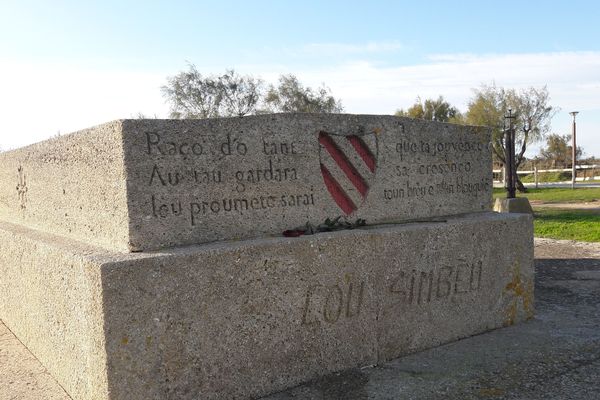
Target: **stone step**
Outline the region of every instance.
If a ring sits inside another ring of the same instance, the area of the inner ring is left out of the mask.
[[[265,395],[340,370],[385,362],[396,357],[521,321],[533,316],[533,252],[531,216],[524,214],[500,214],[488,212],[446,218],[437,222],[386,225],[290,238],[265,238],[237,242],[206,244],[144,253],[119,253],[13,224],[0,222],[0,318],[31,351],[74,399],[120,400],[149,398],[206,399],[247,399]]]

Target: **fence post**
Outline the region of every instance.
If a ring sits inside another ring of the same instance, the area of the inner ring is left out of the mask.
[[[502,170],[502,182],[504,187],[506,187],[506,167],[507,166],[503,165]]]
[[[538,186],[538,170],[537,166],[534,166],[534,177],[535,187],[537,190]]]

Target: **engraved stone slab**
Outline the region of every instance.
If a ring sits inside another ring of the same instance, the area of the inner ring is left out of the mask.
[[[0,153],[0,219],[67,236],[91,243],[119,250],[127,250],[129,238],[126,181],[124,168],[121,123],[117,121],[72,134],[58,137],[16,150]]]
[[[401,355],[528,319],[533,315],[533,249],[531,216],[523,214],[500,214],[488,212],[452,218],[439,222],[383,226],[290,238],[271,238],[193,246],[147,253],[116,253],[0,222],[0,317],[75,399],[121,400],[128,399],[246,399],[268,394],[334,371],[382,362]]]
[[[310,223],[317,226],[327,218],[343,216],[353,220],[361,217],[369,223],[408,220],[490,210],[492,189],[490,135],[485,128],[461,126],[385,116],[309,114],[277,114],[239,118],[196,120],[124,120],[0,155],[0,213],[12,214],[14,220],[120,250],[147,250],[189,244],[272,235]]]

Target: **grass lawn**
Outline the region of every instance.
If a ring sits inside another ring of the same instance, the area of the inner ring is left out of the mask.
[[[573,175],[569,172],[548,172],[546,173],[538,173],[538,182],[559,182],[570,181]],[[529,175],[523,175],[520,177],[521,181],[527,183],[531,183],[535,182],[535,177],[533,173]]]
[[[543,204],[537,205],[533,203],[534,213],[534,236],[539,237],[594,242],[600,242],[600,209],[576,209],[544,208]],[[573,203],[590,202],[598,199],[600,208],[600,188],[578,188],[574,190],[570,188],[542,188],[536,189],[530,188],[528,193],[516,193],[520,197],[526,197],[531,201],[540,201],[544,203]],[[504,188],[494,188],[494,198],[507,196]]]
[[[536,189],[532,188],[528,188],[528,193],[517,193],[517,197],[526,197],[531,201],[539,200],[548,203],[561,203],[566,202],[570,203],[581,202],[588,202],[596,200],[600,200],[600,188],[577,188],[574,190],[570,188],[540,188]],[[493,197],[506,197],[506,191],[502,188],[494,188]]]
[[[600,211],[596,210],[583,210],[536,208],[534,218],[534,236],[539,237],[558,239],[565,239],[592,242],[600,242]]]

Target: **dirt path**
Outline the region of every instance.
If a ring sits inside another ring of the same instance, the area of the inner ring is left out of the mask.
[[[535,259],[600,259],[600,243],[581,242],[570,240],[561,240],[541,238],[535,238]]]
[[[571,203],[545,203],[542,201],[536,200],[538,201],[529,201],[533,207],[546,208],[568,209],[579,210],[596,210],[600,211],[600,201],[589,202]]]

